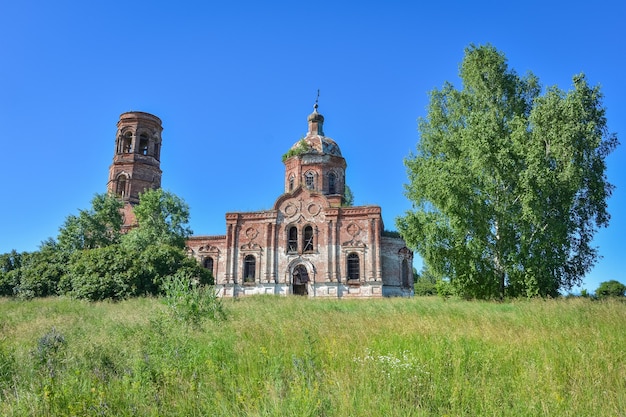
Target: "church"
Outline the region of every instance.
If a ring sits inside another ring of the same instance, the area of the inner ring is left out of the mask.
[[[213,273],[219,296],[234,297],[262,294],[292,295],[333,298],[371,298],[387,296],[411,296],[413,292],[412,265],[413,253],[397,234],[385,232],[380,206],[353,206],[345,204],[347,164],[336,142],[323,133],[324,118],[315,103],[314,110],[308,117],[308,130],[304,138],[296,142],[282,158],[285,166],[284,193],[277,198],[272,209],[254,212],[233,212],[225,214],[226,235],[195,235],[187,240],[187,252]],[[118,124],[114,157],[109,171],[108,192],[116,194],[126,202],[124,210],[125,228],[131,227],[134,222],[132,206],[139,202],[139,193],[148,188],[159,188],[161,183],[160,156],[162,124],[158,117],[144,112],[128,112],[121,115]]]

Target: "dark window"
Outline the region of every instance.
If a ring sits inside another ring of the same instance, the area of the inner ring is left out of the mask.
[[[120,175],[117,180],[116,189],[116,194],[119,196],[124,197],[126,194],[126,183],[127,183],[125,175]]]
[[[306,226],[304,229],[304,234],[303,251],[305,252],[314,250],[313,239],[313,228],[310,226]]]
[[[307,188],[310,189],[314,189],[314,173],[309,171],[305,175],[305,183]]]
[[[348,255],[347,260],[348,280],[359,280],[360,276],[360,266],[359,257],[356,253],[352,253]]]
[[[328,193],[331,194],[336,194],[336,175],[332,172],[328,174]]]
[[[402,286],[405,287],[410,287],[409,274],[408,262],[405,258],[402,262]]]
[[[294,176],[291,176],[289,179],[289,191],[293,191],[294,187],[294,183],[295,179]]]
[[[213,275],[214,261],[212,257],[206,257],[204,261],[204,268],[205,268],[210,271]]]
[[[289,229],[288,236],[288,252],[297,252],[298,232],[296,227],[292,227]]]
[[[149,143],[148,136],[145,134],[141,134],[140,137],[140,144],[139,148],[140,153],[144,155],[148,155],[148,147]]]
[[[132,149],[132,132],[127,132],[124,137],[123,142],[123,152],[126,153],[131,153]]]
[[[244,259],[244,282],[254,282],[255,280],[255,276],[256,260],[254,256],[252,255],[247,255]]]

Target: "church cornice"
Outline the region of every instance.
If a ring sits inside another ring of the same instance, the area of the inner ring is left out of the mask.
[[[352,216],[375,215],[381,215],[382,211],[380,206],[358,206],[354,207],[342,207],[338,208],[340,215],[345,216]]]

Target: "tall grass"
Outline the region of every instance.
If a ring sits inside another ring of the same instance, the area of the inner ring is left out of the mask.
[[[194,327],[168,317],[160,300],[143,298],[116,303],[86,303],[63,299],[46,299],[23,302],[0,299],[0,416],[457,416],[624,416],[626,411],[626,302],[594,302],[584,299],[515,301],[508,303],[470,302],[432,298],[364,300],[317,300],[268,296],[225,301],[227,321],[205,321]]]

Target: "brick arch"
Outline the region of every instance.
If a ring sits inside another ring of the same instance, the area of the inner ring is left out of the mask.
[[[292,260],[288,265],[285,271],[285,283],[292,285],[291,279],[296,268],[300,265],[305,266],[309,275],[309,282],[315,282],[316,280],[317,271],[313,263],[306,259],[299,257]]]

